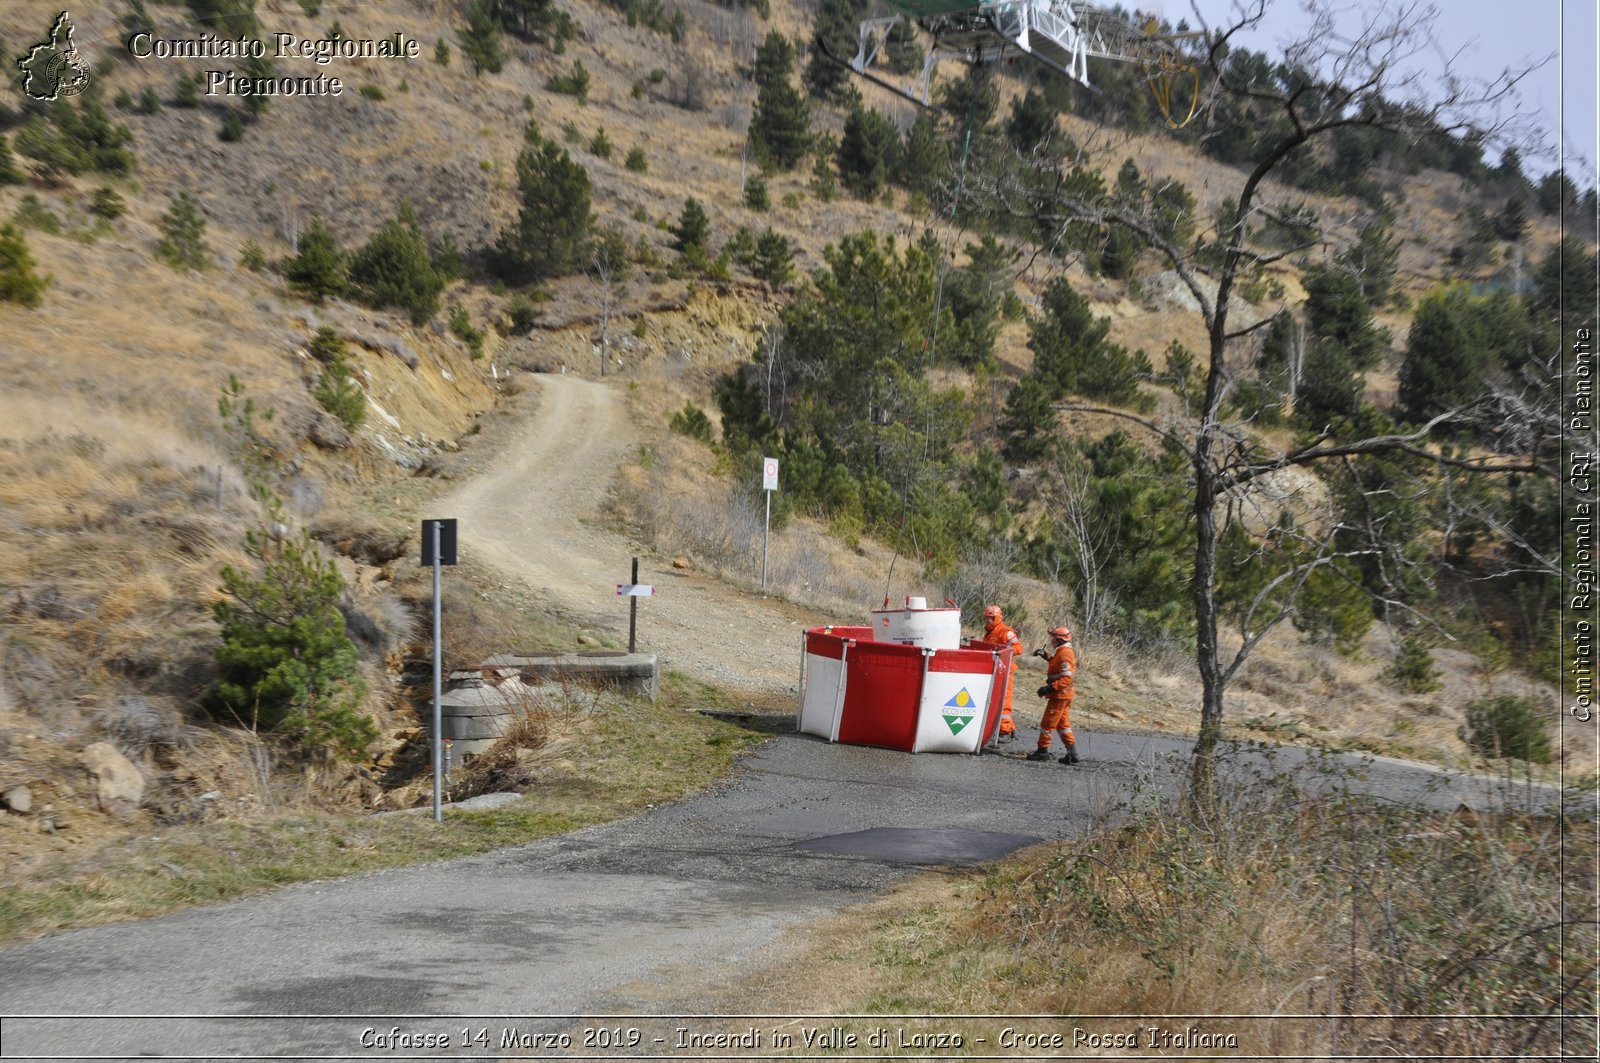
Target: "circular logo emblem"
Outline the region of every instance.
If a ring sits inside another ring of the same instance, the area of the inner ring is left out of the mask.
[[[75,49],[58,53],[49,63],[46,70],[45,81],[56,98],[74,96],[83,92],[89,81],[89,71],[79,52]]]

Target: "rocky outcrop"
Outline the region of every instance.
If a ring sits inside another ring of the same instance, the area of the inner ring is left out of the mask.
[[[101,811],[121,821],[131,820],[137,813],[143,798],[145,783],[143,775],[137,767],[109,743],[97,742],[85,747],[80,758],[94,780],[98,807]]]

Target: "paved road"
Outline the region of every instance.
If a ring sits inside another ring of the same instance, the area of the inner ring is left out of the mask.
[[[1188,744],[1164,737],[1085,735],[1092,761],[1073,769],[1006,758],[923,755],[841,746],[789,733],[748,759],[740,774],[699,796],[626,820],[482,856],[289,888],[273,895],[126,925],[65,933],[0,951],[0,1058],[350,1056],[396,1058],[412,1053],[377,1044],[395,1028],[405,1036],[483,1028],[494,1037],[575,1030],[570,1016],[676,1015],[703,985],[762,962],[761,950],[786,929],[871,897],[909,873],[932,864],[985,860],[1028,843],[1078,835],[1144,781],[1162,785]],[[1491,801],[1489,788],[1402,765],[1371,763],[1364,784],[1391,796],[1445,805]]]

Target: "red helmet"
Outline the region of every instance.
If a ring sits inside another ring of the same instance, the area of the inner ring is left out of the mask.
[[[1072,638],[1070,630],[1065,625],[1051,629],[1048,633],[1051,638],[1058,639],[1065,642],[1070,642]]]
[[[1002,618],[1002,610],[996,605],[989,605],[984,609],[982,614],[985,619],[991,619],[997,621]]]

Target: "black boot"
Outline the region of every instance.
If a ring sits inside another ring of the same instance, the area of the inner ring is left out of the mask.
[[[1047,761],[1053,758],[1047,748],[1038,748],[1025,758],[1030,761]]]
[[[1078,764],[1080,759],[1076,751],[1075,746],[1069,746],[1065,754],[1059,758],[1059,762],[1064,765],[1073,765]]]

